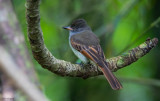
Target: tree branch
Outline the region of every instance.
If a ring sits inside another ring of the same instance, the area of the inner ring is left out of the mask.
[[[94,63],[85,65],[86,66],[81,67],[81,66],[77,64],[73,64],[69,62],[62,60],[56,59],[49,51],[44,44],[43,35],[42,30],[41,32],[40,21],[39,8],[40,0],[27,0],[26,7],[26,15],[28,27],[28,36],[32,51],[34,57],[37,61],[43,68],[47,69],[56,74],[63,76],[80,77],[85,78],[101,75],[102,73],[99,69]],[[125,53],[119,56],[111,58],[112,59],[107,59],[109,66],[110,70],[115,71],[124,67],[136,61],[143,56],[148,53],[151,49],[157,45],[158,41],[158,39],[156,38],[151,39],[153,40],[148,39],[143,43],[137,47],[132,49]]]

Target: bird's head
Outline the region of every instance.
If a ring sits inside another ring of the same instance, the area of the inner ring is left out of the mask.
[[[67,27],[63,27],[63,28],[68,30],[72,32],[77,32],[85,30],[90,30],[90,28],[87,24],[87,22],[83,19],[76,19],[78,20],[73,21],[71,25]]]

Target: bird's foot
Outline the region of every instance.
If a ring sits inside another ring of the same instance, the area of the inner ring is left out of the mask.
[[[75,63],[81,66],[82,67],[86,66],[85,65],[85,63],[81,62],[79,63]]]
[[[91,64],[91,62],[89,61],[86,63],[82,62],[78,63],[75,63],[81,66],[82,67],[86,66],[90,66]]]

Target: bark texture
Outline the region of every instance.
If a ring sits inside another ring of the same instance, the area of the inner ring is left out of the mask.
[[[99,69],[94,63],[90,64],[87,64],[82,67],[81,66],[77,64],[73,64],[69,62],[55,58],[49,51],[44,44],[43,35],[40,25],[40,14],[39,12],[40,0],[27,0],[26,5],[26,16],[28,27],[28,36],[30,44],[32,51],[34,57],[37,61],[43,68],[47,69],[52,72],[62,76],[79,77],[85,78],[101,75],[102,73]],[[156,46],[158,42],[158,39],[156,38],[152,38],[154,39],[148,39],[137,47],[130,50],[119,56],[111,58],[112,59],[107,59],[109,66],[110,70],[115,71],[124,67],[136,61],[140,58],[142,57],[149,52],[152,48]]]

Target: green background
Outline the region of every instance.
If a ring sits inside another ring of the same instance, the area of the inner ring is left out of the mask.
[[[124,52],[137,46],[143,42],[149,37],[151,38],[155,37],[160,38],[159,33],[160,35],[160,24],[156,24],[153,28],[151,28],[144,33],[144,32],[160,15],[160,0],[41,0],[40,10],[41,22],[41,26],[43,33],[45,43],[47,47],[52,53],[56,58],[71,62],[76,64],[77,58],[72,52],[69,46],[68,41],[68,31],[61,28],[64,26],[70,25],[72,21],[76,19],[81,18],[85,19],[91,27],[93,31],[99,37],[101,41],[101,45],[104,51],[106,57],[109,58],[119,55]],[[159,45],[155,48],[148,54],[140,59],[136,62],[130,65],[125,68],[118,70],[115,74],[120,80],[123,85],[123,89],[118,91],[113,91],[103,76],[94,77],[84,80],[80,78],[66,77],[61,77],[54,74],[44,69],[32,58],[35,65],[35,68],[43,90],[46,96],[52,101],[160,101],[160,82],[159,84],[160,74],[159,76],[160,68],[160,49]],[[31,55],[32,56],[30,48],[27,37],[27,28],[25,16],[25,0],[13,0],[13,5],[26,40],[27,45]],[[128,46],[127,45],[131,46],[127,49],[124,48]],[[133,45],[128,45],[132,42],[134,43]],[[150,81],[155,79],[159,81]],[[138,37],[143,33],[142,37]],[[135,39],[139,39],[135,42],[134,41]],[[149,80],[146,83],[145,80]]]

